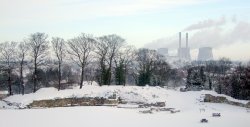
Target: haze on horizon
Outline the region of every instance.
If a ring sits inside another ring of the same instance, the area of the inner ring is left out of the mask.
[[[0,42],[11,41],[21,41],[30,34],[36,32],[45,32],[50,37],[57,36],[69,39],[80,34],[81,32],[88,33],[98,36],[115,33],[125,38],[128,43],[137,47],[157,48],[166,47],[173,51],[177,50],[178,44],[178,33],[183,32],[183,43],[185,39],[184,35],[187,31],[190,36],[189,44],[191,48],[192,59],[196,59],[197,51],[198,47],[208,46],[213,47],[214,57],[217,59],[221,57],[227,57],[233,60],[250,60],[250,10],[250,1],[246,0],[237,1],[233,0],[128,0],[124,1],[120,0],[97,0],[93,1],[89,0],[0,0]]]

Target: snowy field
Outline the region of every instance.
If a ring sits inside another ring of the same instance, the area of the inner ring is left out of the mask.
[[[171,114],[164,112],[157,113],[151,114],[144,114],[138,113],[138,109],[124,109],[112,107],[74,107],[62,108],[40,109],[11,110],[0,110],[1,118],[0,126],[3,127],[101,127],[99,126],[106,127],[167,127],[165,126],[174,127],[198,127],[202,126],[207,127],[249,127],[250,123],[249,119],[250,117],[250,113],[246,113],[246,109],[225,105],[211,105],[211,107],[219,107],[213,110],[207,111],[204,113],[200,113],[199,110],[194,108],[194,110],[184,111],[175,114]],[[215,110],[222,112],[222,116],[218,118],[211,117],[210,113]],[[208,123],[199,123],[200,119],[204,117],[208,119]]]
[[[119,86],[105,86],[101,87],[97,86],[89,86],[85,85],[82,90],[76,89],[58,91],[53,88],[45,88],[38,91],[34,94],[23,95],[15,95],[4,99],[7,101],[21,103],[25,105],[35,100],[69,97],[73,95],[80,97],[84,96],[101,97],[107,97],[115,92],[119,96],[129,102],[139,101],[144,102],[151,102],[164,101],[166,104],[166,108],[174,108],[181,111],[173,114],[165,111],[159,112],[154,112],[151,114],[144,114],[139,112],[147,109],[140,108],[132,109],[113,107],[100,106],[70,107],[39,109],[0,109],[0,127],[96,127],[100,126],[105,127],[164,127],[168,126],[171,127],[234,127],[250,127],[250,112],[245,108],[223,104],[217,104],[200,102],[204,94],[208,93],[210,94],[217,95],[216,93],[209,91],[181,92],[174,90],[168,90],[158,87],[145,87],[129,86],[125,87]],[[221,117],[212,117],[212,113],[221,113]],[[200,123],[201,118],[206,118],[209,123]],[[5,104],[0,101],[0,106]],[[245,103],[248,101],[239,101]],[[229,100],[233,98],[227,97]]]

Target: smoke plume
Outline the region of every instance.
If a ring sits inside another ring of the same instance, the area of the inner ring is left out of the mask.
[[[184,29],[184,31],[190,31],[200,29],[208,28],[216,26],[220,26],[225,25],[227,21],[226,21],[225,17],[222,17],[218,20],[216,20],[208,19],[195,24],[193,24]]]
[[[250,48],[250,23],[249,22],[241,21],[237,21],[236,17],[234,15],[232,19],[227,21],[226,18],[222,17],[221,19],[217,20],[211,20],[211,19],[199,22],[200,23],[193,24],[189,26],[184,29],[184,32],[182,32],[182,46],[186,45],[185,44],[185,40],[184,36],[185,32],[189,32],[189,46],[193,51],[193,49],[197,49],[201,47],[211,47],[215,50],[222,49],[224,49],[230,46],[234,45],[235,50],[239,50],[240,50],[240,45],[237,47],[239,48],[235,47],[239,44],[245,45],[245,46],[249,46],[248,48]],[[178,32],[174,35],[169,37],[163,38],[156,40],[149,44],[145,45],[145,47],[154,48],[163,48],[163,47],[171,49],[169,50],[177,49],[178,47]],[[249,54],[248,57],[250,58]]]
[[[185,45],[185,40],[184,36],[185,32],[188,32],[190,36],[189,39],[189,46],[192,48],[197,48],[207,46],[214,47],[212,48],[220,47],[226,45],[230,45],[230,44],[239,42],[246,43],[250,43],[250,35],[249,37],[250,31],[250,23],[242,21],[238,22],[237,23],[235,17],[233,17],[231,21],[233,21],[227,23],[226,19],[224,17],[219,20],[208,20],[200,22],[201,23],[191,25],[186,28],[184,32],[182,32],[182,46]],[[145,45],[145,47],[156,48],[166,47],[167,48],[177,48],[178,46],[178,33],[177,33],[172,36],[159,39]],[[230,24],[229,26],[225,24]]]

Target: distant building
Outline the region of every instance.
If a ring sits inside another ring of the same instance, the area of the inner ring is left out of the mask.
[[[179,46],[177,50],[177,56],[176,53],[174,55],[169,52],[168,48],[161,48],[157,49],[157,52],[165,57],[168,62],[172,62],[176,61],[183,62],[189,62],[191,61],[191,57],[189,43],[189,36],[187,32],[186,35],[186,39],[185,37],[186,42],[185,46],[182,46],[182,36],[180,31],[179,34]],[[213,60],[213,55],[212,48],[210,47],[201,47],[200,49],[199,47],[198,59],[196,60],[200,61],[204,61]]]
[[[198,61],[204,61],[213,60],[213,56],[212,49],[211,47],[201,47],[200,49],[199,47]]]
[[[168,52],[168,48],[160,48],[156,50],[158,51],[157,52],[162,55],[164,56],[168,56],[169,55]]]

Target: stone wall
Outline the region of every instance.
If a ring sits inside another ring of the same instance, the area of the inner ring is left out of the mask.
[[[0,100],[1,100],[7,97],[7,94],[0,94]]]
[[[214,96],[210,94],[205,94],[204,101],[204,102],[219,103],[224,103],[237,106],[243,107],[250,108],[250,102],[249,102],[246,104],[245,104],[238,102],[231,101],[226,98],[227,97],[219,96]]]
[[[64,98],[60,99],[46,100],[38,100],[34,101],[26,107],[28,107],[28,108],[45,107],[63,107],[80,106],[99,106],[108,105],[113,106],[118,105],[118,100],[114,99],[109,99],[101,98],[95,97],[97,98],[84,97],[82,98]]]

